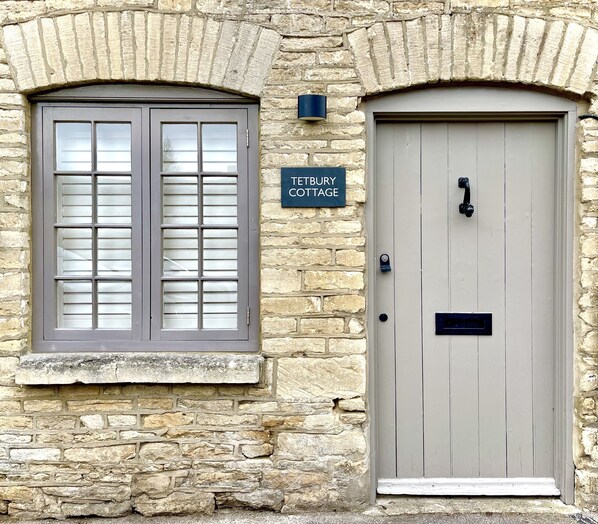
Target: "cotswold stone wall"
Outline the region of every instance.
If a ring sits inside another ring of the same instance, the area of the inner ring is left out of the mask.
[[[296,0],[292,1],[240,0],[7,0],[0,3],[2,42],[0,69],[0,512],[25,517],[182,513],[209,512],[215,508],[237,506],[278,510],[359,509],[370,504],[366,356],[365,118],[360,102],[365,95],[436,83],[476,81],[530,85],[577,99],[598,114],[598,77],[596,73],[598,7],[594,1],[508,0]],[[20,357],[30,351],[30,125],[27,94],[97,81],[136,81],[200,85],[260,97],[261,263],[261,353],[265,358],[260,384],[251,386],[129,385],[15,386],[14,378]],[[578,125],[576,232],[576,306],[575,451],[578,503],[598,509],[598,319],[598,237],[598,122],[589,118]],[[280,166],[347,166],[347,207],[339,209],[283,209],[280,205]],[[296,120],[297,95],[308,92],[328,94],[329,117],[316,126]]]

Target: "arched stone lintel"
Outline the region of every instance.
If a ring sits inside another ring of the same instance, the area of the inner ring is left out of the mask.
[[[195,16],[138,11],[92,12],[41,18],[18,24],[3,26],[2,31],[4,48],[19,92],[29,93],[54,87],[101,81],[157,82],[199,85],[252,96],[260,96],[282,38],[276,31],[246,22],[228,21]]]
[[[407,21],[382,22],[350,33],[348,39],[353,52],[358,73],[367,95],[415,86],[445,82],[477,81],[482,82],[501,82],[534,85],[575,96],[586,95],[598,98],[597,86],[598,30],[572,22],[548,21],[542,19],[474,12],[470,14],[430,15]]]

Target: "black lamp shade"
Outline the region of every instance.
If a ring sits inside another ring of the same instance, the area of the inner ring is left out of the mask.
[[[309,94],[305,95],[299,95],[298,100],[298,116],[299,120],[312,121],[324,120],[326,117],[326,96],[313,94]]]

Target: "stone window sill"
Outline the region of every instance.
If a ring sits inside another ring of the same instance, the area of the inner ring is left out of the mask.
[[[22,356],[16,372],[16,383],[22,385],[52,385],[82,383],[87,384],[132,383],[168,384],[179,383],[204,384],[255,384],[259,382],[262,357],[258,355],[181,353],[39,353]]]

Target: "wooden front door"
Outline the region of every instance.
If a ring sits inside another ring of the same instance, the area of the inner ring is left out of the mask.
[[[375,267],[377,350],[378,492],[399,494],[526,495],[558,495],[554,470],[555,343],[554,322],[555,271],[555,196],[557,125],[555,120],[378,122],[376,132],[376,260],[386,253],[391,267]],[[472,216],[459,212],[469,185]],[[487,333],[489,314],[491,318],[491,334]]]

